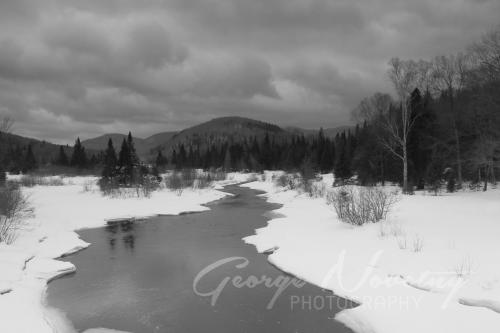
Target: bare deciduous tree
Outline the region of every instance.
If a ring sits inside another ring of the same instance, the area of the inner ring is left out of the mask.
[[[470,47],[469,52],[473,57],[475,64],[478,65],[480,73],[483,80],[494,81],[500,80],[500,24],[495,29],[483,35],[480,41],[474,44]]]
[[[446,94],[449,101],[449,109],[453,134],[455,143],[455,153],[457,168],[458,187],[461,187],[463,182],[462,171],[462,163],[460,137],[460,133],[457,122],[458,115],[455,105],[455,96],[458,91],[464,87],[466,74],[467,60],[464,54],[460,53],[456,55],[439,56],[434,59],[433,64],[433,81],[435,89],[441,94]]]
[[[403,164],[403,193],[410,193],[408,181],[408,139],[416,118],[412,113],[411,102],[411,94],[414,89],[418,87],[422,77],[419,74],[419,67],[417,62],[411,60],[407,61],[403,61],[398,58],[392,58],[389,63],[390,67],[388,71],[388,75],[395,88],[400,101],[400,112],[399,117],[389,112],[381,119],[381,124],[387,133],[386,140],[383,141],[384,146],[393,154],[402,160]]]
[[[14,123],[14,122],[10,117],[6,116],[4,116],[0,121],[0,132],[3,133],[10,133],[10,129],[11,130]]]

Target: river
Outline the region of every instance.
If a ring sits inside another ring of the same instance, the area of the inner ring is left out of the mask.
[[[333,319],[336,312],[353,304],[321,289],[285,274],[268,263],[266,255],[257,253],[254,247],[243,242],[242,238],[252,234],[270,219],[270,212],[280,207],[258,196],[258,191],[233,185],[224,190],[235,195],[209,204],[211,211],[175,216],[157,216],[143,223],[125,224],[79,231],[81,238],[92,244],[88,249],[64,258],[76,265],[78,272],[50,282],[47,295],[48,305],[61,310],[78,331],[100,327],[137,333],[150,332],[194,333],[199,332],[270,332],[274,333],[315,332],[346,333],[351,331]]]

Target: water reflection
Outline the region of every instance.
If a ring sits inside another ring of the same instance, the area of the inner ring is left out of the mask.
[[[108,224],[104,229],[108,235],[108,244],[111,251],[115,250],[116,246],[117,239],[121,239],[124,248],[133,252],[134,251],[137,235],[135,226],[133,221],[121,221]]]

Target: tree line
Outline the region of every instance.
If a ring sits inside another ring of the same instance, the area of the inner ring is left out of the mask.
[[[351,166],[362,182],[396,180],[401,182],[404,190],[408,192],[414,187],[436,186],[440,179],[447,178],[458,187],[466,180],[482,184],[485,191],[489,182],[495,183],[498,176],[500,156],[500,26],[484,35],[464,52],[422,60],[402,60],[394,57],[389,63],[388,75],[396,91],[396,99],[385,93],[377,93],[364,99],[353,112],[353,117],[363,126],[357,138],[358,146],[352,157]],[[454,190],[454,184],[448,190]]]

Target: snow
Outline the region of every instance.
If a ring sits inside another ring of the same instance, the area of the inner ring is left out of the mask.
[[[1,333],[29,333],[76,332],[58,310],[47,308],[44,297],[47,284],[51,279],[73,272],[77,269],[73,264],[55,259],[82,250],[90,245],[78,237],[74,230],[104,226],[108,220],[120,218],[143,217],[209,210],[204,204],[229,195],[219,190],[222,186],[246,181],[252,175],[246,174],[231,173],[225,181],[218,182],[213,188],[201,189],[185,189],[182,193],[166,190],[155,191],[150,198],[139,198],[135,197],[117,198],[103,197],[97,188],[95,177],[63,177],[64,186],[35,186],[31,188],[23,188],[35,209],[35,215],[27,221],[17,240],[12,245],[0,244],[0,312],[2,316]],[[104,333],[119,332],[100,328],[86,331],[88,333]],[[9,180],[19,179],[19,176],[9,176]]]
[[[402,197],[385,222],[354,227],[339,221],[333,208],[327,205],[324,198],[312,198],[305,194],[277,187],[271,181],[273,173],[267,172],[264,180],[243,185],[266,192],[269,201],[282,204],[281,208],[275,211],[279,216],[269,221],[266,227],[256,230],[255,234],[244,239],[247,243],[255,245],[259,252],[270,251],[269,261],[283,270],[344,297],[357,302],[360,306],[337,313],[336,318],[357,332],[393,333],[406,332],[476,332],[480,326],[480,332],[498,332],[500,328],[500,212],[500,190],[494,189],[487,192],[463,192],[434,196],[423,193]],[[323,176],[323,182],[328,186],[332,184],[333,176]]]

